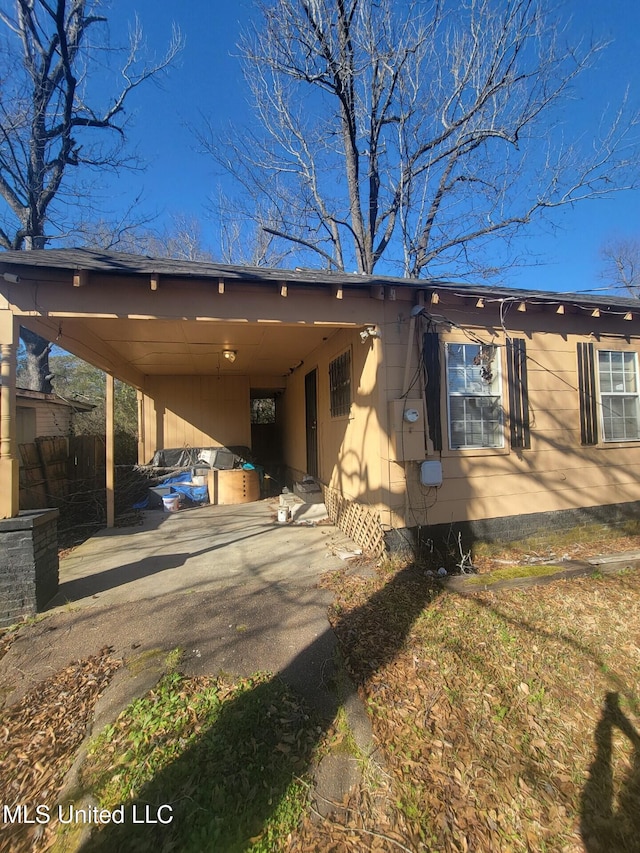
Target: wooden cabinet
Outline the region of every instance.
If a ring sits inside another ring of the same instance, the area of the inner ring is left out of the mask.
[[[229,505],[245,503],[260,500],[260,489],[259,476],[257,470],[246,470],[242,469],[220,470],[213,469],[208,474],[208,483],[209,500],[210,504]]]

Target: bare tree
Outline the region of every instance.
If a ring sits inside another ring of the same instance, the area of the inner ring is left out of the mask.
[[[268,200],[254,196],[248,206],[245,199],[234,197],[234,199],[220,192],[211,206],[213,219],[217,224],[221,261],[230,264],[240,264],[256,267],[276,267],[284,265],[289,257],[295,256],[294,245],[283,243],[270,228],[276,217],[274,212],[269,209]]]
[[[74,191],[74,177],[89,170],[115,170],[134,163],[125,152],[126,106],[133,91],[168,68],[182,47],[181,35],[175,29],[167,52],[158,60],[148,62],[141,59],[142,31],[137,20],[133,26],[117,84],[109,97],[91,87],[97,78],[102,86],[111,66],[106,33],[100,29],[107,19],[96,12],[98,6],[82,0],[15,0],[12,13],[4,3],[0,13],[0,198],[4,204],[0,212],[0,248],[18,250],[44,247],[52,235],[63,233],[71,226],[70,219],[82,206],[79,201],[92,196]],[[37,389],[48,391],[46,348],[36,335],[22,333],[29,357],[33,358],[32,382],[38,375]]]
[[[602,248],[601,254],[604,264],[602,275],[608,285],[636,298],[640,298],[640,239],[631,237],[610,239]]]
[[[172,218],[172,224],[160,230],[153,229],[148,222],[134,222],[125,215],[122,219],[116,222],[101,220],[86,223],[83,230],[82,245],[89,248],[115,250],[120,252],[141,253],[156,257],[165,257],[188,261],[213,261],[213,254],[205,247],[201,221],[195,217],[184,214],[174,214]]]
[[[143,36],[139,21],[134,23],[119,76],[122,81],[112,96],[92,95],[91,85],[96,77],[104,81],[106,69],[97,65],[98,55],[107,45],[105,34],[101,41],[98,28],[107,21],[85,0],[57,0],[53,4],[40,0],[15,0],[13,16],[0,10],[0,22],[4,27],[0,57],[3,85],[0,91],[0,196],[6,205],[0,230],[0,245],[7,249],[41,248],[47,243],[46,225],[54,219],[67,224],[68,212],[54,211],[55,202],[69,200],[65,193],[74,167],[116,170],[132,162],[124,150],[126,124],[125,105],[133,91],[168,67],[182,47],[181,35],[175,30],[167,53],[159,60],[148,63],[140,59]]]
[[[577,78],[592,65],[605,43],[568,45],[568,30],[543,0],[443,0],[397,3],[392,0],[265,0],[259,5],[260,18],[239,45],[258,120],[249,130],[234,129],[224,141],[210,127],[199,135],[206,149],[239,181],[248,208],[260,199],[258,219],[264,231],[329,267],[371,273],[384,257],[386,268],[416,278],[445,268],[448,274],[483,266],[483,249],[498,236],[508,239],[536,217],[556,208],[634,185],[637,179],[631,167],[638,154],[638,118],[623,103],[582,147],[580,139],[566,140],[562,113]]]
[[[172,225],[164,229],[160,236],[150,243],[149,253],[187,261],[209,261],[213,260],[211,253],[204,246],[201,222],[195,217],[182,214],[175,214],[172,218]]]

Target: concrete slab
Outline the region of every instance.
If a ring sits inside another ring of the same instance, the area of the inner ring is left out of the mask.
[[[152,598],[169,593],[244,585],[250,582],[308,587],[317,581],[319,575],[330,567],[328,552],[350,541],[332,525],[305,532],[297,526],[277,524],[277,504],[272,500],[233,506],[209,506],[172,513],[155,510],[144,512],[141,526],[104,530],[81,545],[60,563],[60,588],[50,607],[72,602],[85,606]]]
[[[277,524],[277,501],[264,501],[236,506],[211,506],[178,512],[146,511],[141,526],[101,531],[60,562],[61,586],[45,619],[23,628],[0,664],[0,693],[10,703],[18,700],[30,687],[72,660],[92,654],[107,644],[126,661],[147,656],[152,660],[178,647],[184,651],[181,667],[187,674],[249,674],[258,670],[282,673],[322,711],[335,711],[335,700],[325,691],[324,674],[336,647],[326,616],[330,595],[316,584],[323,573],[343,566],[334,551],[354,546],[336,527],[303,527]]]
[[[291,508],[291,518],[294,524],[308,524],[310,525],[327,522],[328,518],[328,514],[326,506],[323,501],[315,503],[302,503],[294,504]]]

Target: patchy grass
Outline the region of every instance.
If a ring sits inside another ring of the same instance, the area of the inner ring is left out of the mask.
[[[481,571],[487,571],[496,567],[496,561],[508,560],[516,563],[522,561],[529,562],[543,560],[550,561],[562,558],[578,559],[588,557],[594,554],[610,554],[640,549],[640,521],[634,519],[614,528],[600,524],[591,524],[565,531],[547,532],[518,541],[484,543],[480,542],[473,544],[473,564]]]
[[[405,849],[440,851],[538,851],[638,853],[640,834],[640,693],[640,573],[582,578],[522,590],[486,591],[463,597],[434,588],[425,594],[426,579],[416,571],[402,570],[393,575],[383,570],[376,581],[365,581],[342,574],[331,579],[337,599],[332,616],[350,671],[366,704],[390,779],[385,805],[373,804],[368,814],[351,811],[349,821],[316,827],[308,820],[300,831],[306,843],[295,849],[397,850],[398,842],[383,843],[375,832],[399,838]],[[387,659],[384,653],[391,621],[418,596],[427,602],[409,628],[401,649]],[[321,847],[329,838],[341,847]],[[384,589],[393,583],[393,594],[385,598]],[[361,791],[358,809],[367,799]]]
[[[549,576],[564,571],[567,567],[556,565],[545,564],[543,565],[511,566],[494,570],[489,573],[485,573],[481,575],[473,575],[466,578],[466,583],[473,585],[489,585],[503,581],[524,578]]]
[[[279,680],[260,675],[236,681],[228,677],[187,679],[172,670],[152,692],[134,703],[93,745],[80,778],[79,806],[89,797],[106,809],[124,804],[129,818],[124,826],[100,826],[82,852],[101,851],[288,851],[437,851],[441,853],[535,853],[640,853],[640,571],[559,581],[525,590],[479,591],[464,596],[446,590],[419,570],[387,561],[369,578],[354,576],[348,567],[326,579],[335,596],[330,615],[350,674],[368,710],[381,764],[361,758],[342,710],[328,730],[320,728],[294,695]],[[94,700],[119,664],[106,653],[51,678],[4,715],[3,790],[12,790],[12,802],[53,802],[91,716]],[[334,819],[315,816],[308,797],[308,768],[325,748],[363,760],[364,779]],[[34,847],[33,836],[43,828],[16,826],[14,850],[51,849],[56,831],[52,821]],[[170,825],[132,824],[133,806],[153,811],[162,803],[172,806]],[[71,836],[58,836],[56,850],[68,850]],[[350,688],[346,681],[337,692],[343,701]],[[176,649],[171,667],[180,666]]]
[[[280,681],[261,674],[234,682],[221,678],[185,678],[173,672],[145,697],[134,702],[93,744],[82,772],[83,787],[103,808],[112,809],[124,803],[127,818],[122,826],[105,826],[96,831],[84,851],[154,851],[161,848],[195,852],[207,849],[230,851],[251,850],[269,853],[283,848],[286,838],[299,821],[307,802],[308,783],[303,779],[319,734],[299,699]],[[134,807],[140,816],[148,806],[153,816],[160,805],[170,805],[172,823],[158,826],[133,824]]]
[[[138,676],[148,668],[153,665],[160,667],[175,668],[167,666],[166,661],[168,657],[166,652],[162,649],[158,648],[153,648],[132,656],[127,661],[127,667],[130,673],[134,676]],[[169,653],[173,656],[174,652]]]

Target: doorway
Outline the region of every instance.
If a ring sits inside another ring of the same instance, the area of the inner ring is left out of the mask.
[[[306,437],[306,460],[307,474],[313,477],[318,477],[318,451],[317,428],[317,368],[306,374],[305,379],[305,415]]]

